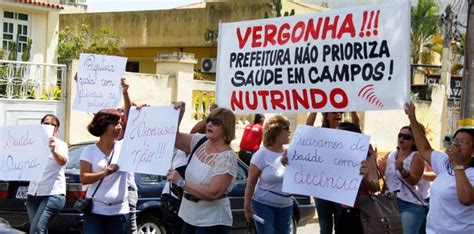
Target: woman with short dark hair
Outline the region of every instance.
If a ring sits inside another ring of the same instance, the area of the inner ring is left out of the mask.
[[[68,160],[68,148],[66,143],[57,138],[57,135],[60,124],[59,120],[54,114],[46,114],[41,120],[41,124],[46,125],[54,126],[53,135],[49,140],[49,146],[51,149],[51,153],[48,158],[46,164],[43,174],[39,180],[30,182],[28,189],[28,194],[26,204],[30,226],[29,233],[47,233],[48,224],[52,218],[58,214],[63,208],[65,204],[65,199],[66,187],[64,167]]]
[[[183,151],[188,154],[196,147],[193,155],[187,166],[184,179],[176,170],[171,169],[168,171],[167,178],[175,186],[181,187],[184,191],[183,199],[178,214],[184,221],[181,233],[229,233],[233,221],[231,212],[230,201],[227,195],[232,189],[237,173],[237,160],[234,152],[230,146],[230,142],[235,138],[235,116],[230,110],[222,108],[217,108],[211,112],[207,119],[206,134],[190,134],[178,131],[176,139],[176,148]],[[184,102],[177,102],[174,107],[180,110],[180,123],[183,116],[185,107]]]
[[[254,213],[266,222],[262,223],[257,221],[255,223],[257,233],[282,233],[280,234],[290,233],[290,229],[292,221],[292,212],[293,202],[292,195],[288,193],[282,192],[283,177],[285,171],[285,167],[281,162],[282,156],[287,153],[284,145],[289,143],[290,129],[289,130],[290,123],[287,118],[281,115],[277,115],[267,120],[264,126],[263,141],[263,146],[253,156],[250,163],[249,172],[245,193],[244,206],[245,216],[248,222],[252,221]]]
[[[93,234],[100,233],[129,233],[130,212],[128,200],[128,196],[127,179],[128,173],[119,171],[118,164],[111,164],[112,158],[119,156],[114,154],[114,150],[117,141],[123,137],[123,125],[127,125],[121,121],[126,121],[127,117],[121,112],[116,109],[103,109],[94,115],[93,119],[87,128],[92,135],[99,137],[99,141],[95,144],[85,147],[80,158],[80,173],[81,183],[88,186],[86,197],[92,199],[92,213],[84,215],[84,232]],[[128,95],[128,86],[123,78],[122,84],[126,106],[125,115],[130,107],[130,101]]]

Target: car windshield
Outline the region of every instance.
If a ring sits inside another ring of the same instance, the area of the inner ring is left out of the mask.
[[[93,143],[91,143],[87,144],[73,145],[73,146],[69,148],[68,162],[66,166],[66,169],[80,169],[80,165],[79,160],[81,155],[84,148]]]

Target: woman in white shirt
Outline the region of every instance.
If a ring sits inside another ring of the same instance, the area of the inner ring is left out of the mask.
[[[41,119],[41,124],[54,126],[53,135],[49,140],[49,146],[51,149],[51,153],[48,158],[47,164],[41,178],[36,181],[30,181],[28,189],[28,194],[26,204],[30,225],[29,233],[47,233],[48,222],[62,210],[65,204],[66,183],[65,181],[64,166],[67,162],[68,158],[68,148],[66,143],[57,138],[58,129],[60,125],[59,119],[55,115],[47,114]]]
[[[88,186],[86,197],[92,199],[92,213],[84,215],[84,233],[97,234],[102,233],[106,234],[111,233],[117,234],[121,233],[125,234],[129,232],[130,218],[130,211],[128,199],[128,182],[129,173],[118,171],[118,165],[111,163],[113,157],[118,157],[113,155],[117,140],[123,139],[123,127],[126,123],[131,103],[128,94],[128,85],[124,79],[122,79],[122,84],[125,106],[125,111],[120,111],[116,109],[104,109],[95,114],[93,119],[88,126],[88,131],[93,135],[100,138],[97,143],[86,147],[83,151],[80,160],[80,173],[81,183]]]
[[[424,200],[422,192],[424,186],[421,180],[425,166],[424,162],[416,150],[415,140],[413,136],[412,129],[408,126],[404,126],[399,131],[397,139],[397,148],[391,152],[387,153],[383,159],[378,164],[380,172],[385,179],[389,191],[397,193],[397,204],[400,211],[401,219],[404,233],[418,233],[425,217]]]
[[[474,162],[473,158],[474,148],[474,128],[461,128],[456,131],[453,137],[454,141],[445,153],[438,151],[432,149],[416,118],[414,103],[406,104],[405,111],[409,118],[419,153],[426,162],[431,165],[433,170],[437,175],[431,186],[430,195],[429,210],[427,218],[426,233],[454,234],[457,233],[474,233]]]
[[[259,234],[266,233],[271,234],[275,233],[280,234],[290,233],[290,228],[292,220],[292,210],[293,202],[292,195],[282,191],[282,186],[285,167],[281,162],[282,157],[286,152],[284,145],[289,143],[290,130],[289,129],[290,124],[287,118],[281,115],[277,115],[269,119],[264,125],[263,146],[252,157],[250,162],[249,173],[245,194],[244,206],[245,216],[249,223],[255,214],[264,220],[264,223],[257,221],[255,223],[256,229]]]
[[[237,172],[237,159],[234,152],[230,146],[230,142],[235,138],[235,116],[230,110],[222,108],[217,108],[211,112],[207,119],[206,134],[191,134],[178,132],[176,140],[176,148],[189,154],[192,150],[204,137],[208,139],[197,148],[188,165],[185,174],[185,178],[182,178],[176,170],[170,169],[166,178],[175,185],[184,189],[184,194],[178,215],[183,219],[184,223],[182,229],[182,233],[229,233],[232,225],[232,217],[230,201],[227,195],[232,189]],[[180,110],[180,122],[184,113],[185,105],[183,102],[176,102],[175,107]]]

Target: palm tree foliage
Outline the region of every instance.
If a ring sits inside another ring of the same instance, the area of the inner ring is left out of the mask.
[[[439,45],[434,44],[432,40],[439,35],[441,26],[441,21],[439,15],[439,7],[436,1],[432,0],[419,0],[417,5],[411,8],[411,47],[412,63],[416,64],[422,61],[422,57],[424,61],[432,59],[431,52],[434,52]]]

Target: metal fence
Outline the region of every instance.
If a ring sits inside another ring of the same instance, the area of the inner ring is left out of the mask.
[[[45,100],[63,100],[65,96],[63,87],[65,87],[66,69],[66,65],[58,64],[52,64],[36,63],[0,60],[0,99],[22,99]]]

